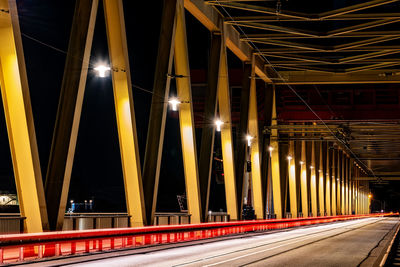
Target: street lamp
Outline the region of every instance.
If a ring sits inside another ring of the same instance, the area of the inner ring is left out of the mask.
[[[216,131],[220,132],[221,130],[221,126],[225,123],[219,119],[217,119],[216,121],[215,119]]]
[[[98,72],[98,76],[102,78],[106,77],[106,72],[111,70],[112,69],[108,66],[104,65],[99,65],[95,67],[94,70]]]
[[[248,135],[246,137],[249,148],[251,145],[251,140],[254,138],[252,136]]]
[[[167,102],[171,105],[171,108],[173,111],[177,111],[178,107],[178,106],[181,102],[176,98],[172,98]]]

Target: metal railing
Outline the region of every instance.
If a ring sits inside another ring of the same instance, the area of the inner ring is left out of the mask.
[[[20,214],[16,213],[3,213],[1,214],[0,215],[0,234],[8,234],[23,233],[24,231],[24,221],[27,217],[21,217]]]
[[[182,213],[174,213],[160,212],[156,212],[155,215],[154,221],[154,225],[173,225],[186,224],[190,224],[191,222],[191,214],[180,212]]]
[[[66,213],[64,218],[63,231],[74,230],[102,229],[107,228],[120,228],[129,227],[129,220],[131,216],[125,213]]]
[[[79,231],[70,231],[46,233],[6,235],[0,237],[0,263],[6,263],[19,262],[42,259],[49,257],[57,257],[84,254],[119,249],[133,248],[163,244],[167,244],[191,241],[235,234],[239,234],[257,231],[264,231],[330,222],[356,219],[375,216],[382,216],[385,214],[375,214],[371,215],[360,215],[336,216],[305,218],[272,220],[257,220],[214,223],[193,224],[161,226],[154,226],[135,228],[103,229]]]

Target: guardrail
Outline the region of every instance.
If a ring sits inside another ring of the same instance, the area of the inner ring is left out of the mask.
[[[129,219],[131,216],[125,213],[66,213],[64,218],[63,231],[74,230],[102,229],[107,228],[124,228],[129,227]]]
[[[283,219],[243,221],[216,223],[192,224],[168,226],[154,226],[134,228],[103,229],[95,230],[53,232],[29,234],[5,235],[0,236],[0,263],[7,263],[27,261],[51,257],[56,257],[74,255],[118,249],[134,248],[152,245],[183,242],[229,235],[258,231],[264,231],[331,222],[349,220],[377,216],[383,216],[388,214],[372,214],[370,215],[360,215],[336,216],[290,219]]]
[[[21,217],[20,214],[10,213],[4,213],[0,214],[0,234],[4,234],[8,233],[11,234],[19,233],[23,233],[24,229],[24,221],[27,217]]]

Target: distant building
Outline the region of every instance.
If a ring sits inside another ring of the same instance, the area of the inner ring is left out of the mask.
[[[0,192],[0,205],[2,206],[6,206],[17,205],[19,204],[18,201],[17,195],[15,194],[4,192]]]

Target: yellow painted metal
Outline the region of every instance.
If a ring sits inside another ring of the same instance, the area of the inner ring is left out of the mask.
[[[298,214],[297,192],[296,177],[296,166],[294,141],[289,141],[289,149],[288,168],[289,187],[290,205],[290,210],[292,217],[293,218],[297,218]]]
[[[333,216],[337,215],[337,202],[336,198],[337,194],[336,195],[337,184],[336,167],[336,162],[337,160],[335,156],[336,155],[336,151],[337,150],[333,149],[332,154],[332,168],[331,187],[331,198],[332,214]]]
[[[17,57],[23,57],[22,46],[20,51],[17,51],[17,45],[16,40],[20,40],[20,36],[13,35],[19,32],[19,26],[11,21],[12,12],[10,9],[10,13],[0,12],[0,84],[6,121],[12,159],[17,192],[20,205],[20,214],[26,218],[23,229],[27,232],[39,232],[43,231],[42,224],[41,206],[45,209],[44,203],[40,204],[40,200],[44,200],[43,184],[41,180],[41,176],[38,177],[37,166],[38,158],[35,159],[35,152],[32,142],[37,142],[31,138],[35,135],[34,130],[30,125],[29,118],[32,112],[26,98],[29,97],[28,91],[27,84],[24,84],[22,75],[25,74],[24,68]],[[0,9],[9,10],[8,0],[0,0]],[[10,2],[16,12],[15,0]]]
[[[126,201],[128,214],[131,215],[131,226],[142,226],[145,224],[144,203],[139,153],[137,137],[135,116],[128,56],[123,7],[122,0],[104,0],[104,8],[110,59],[112,70],[112,78],[118,131],[125,190]]]
[[[301,167],[300,174],[300,183],[301,193],[302,209],[303,217],[308,217],[309,215],[308,193],[307,178],[306,154],[306,145],[305,141],[301,141],[301,162],[300,169]]]
[[[248,134],[252,137],[250,149],[251,163],[251,179],[253,199],[253,206],[257,219],[264,219],[264,213],[263,192],[261,176],[261,155],[259,145],[259,135],[258,118],[257,99],[255,69],[255,62],[253,58],[252,65],[252,70],[250,88],[249,104],[248,125]],[[275,189],[274,194],[275,196]]]
[[[346,156],[343,151],[341,159],[342,161],[341,169],[342,173],[341,180],[341,203],[342,213],[340,214],[345,215],[346,213],[346,198],[345,200],[346,192],[346,163]]]
[[[316,168],[315,169],[316,163],[315,154],[315,141],[312,141],[311,148],[311,164],[310,169],[311,167],[310,174],[310,185],[311,205],[311,210],[314,217],[318,215],[317,193]]]
[[[323,170],[323,154],[322,143],[320,143],[319,150],[320,151],[319,156],[319,162],[318,179],[319,195],[318,193],[319,201],[319,207],[320,215],[323,217],[326,211],[325,208],[325,191],[324,193],[325,182]]]
[[[341,203],[341,184],[342,180],[341,171],[341,158],[340,156],[341,154],[339,150],[337,150],[337,154],[336,169],[336,173],[337,179],[336,177],[337,187],[336,191],[337,195],[336,200],[337,201],[337,205],[336,210],[338,215],[342,214]]]
[[[182,1],[177,1],[177,8],[176,17],[175,48],[174,52],[175,60],[175,73],[184,77],[177,79],[176,78],[178,98],[182,103],[179,108],[179,115],[181,139],[186,188],[187,200],[189,214],[191,214],[191,223],[201,223],[201,207],[197,158],[195,134],[194,121],[193,104],[191,92],[190,72],[189,63],[187,42],[185,18],[185,13]]]
[[[232,133],[232,128],[231,115],[229,82],[228,71],[227,54],[224,34],[222,32],[222,37],[220,58],[218,84],[218,92],[219,114],[220,118],[224,123],[221,127],[221,140],[224,176],[225,189],[227,212],[230,216],[230,220],[237,220],[239,219],[236,190],[235,176],[234,155]]]
[[[276,218],[278,219],[282,218],[282,211],[283,213],[282,204],[282,198],[280,174],[279,157],[279,148],[277,139],[278,139],[278,129],[272,129],[271,134],[270,149],[272,149],[271,153],[271,173],[272,181],[273,199],[274,213],[276,214]],[[272,115],[271,126],[277,126],[276,99],[276,89],[273,85],[273,92],[272,99],[273,97],[272,106]]]
[[[327,143],[326,155],[326,164],[325,183],[326,188],[325,191],[325,209],[328,216],[332,215],[331,212],[331,186],[330,165],[330,161],[329,143]]]

